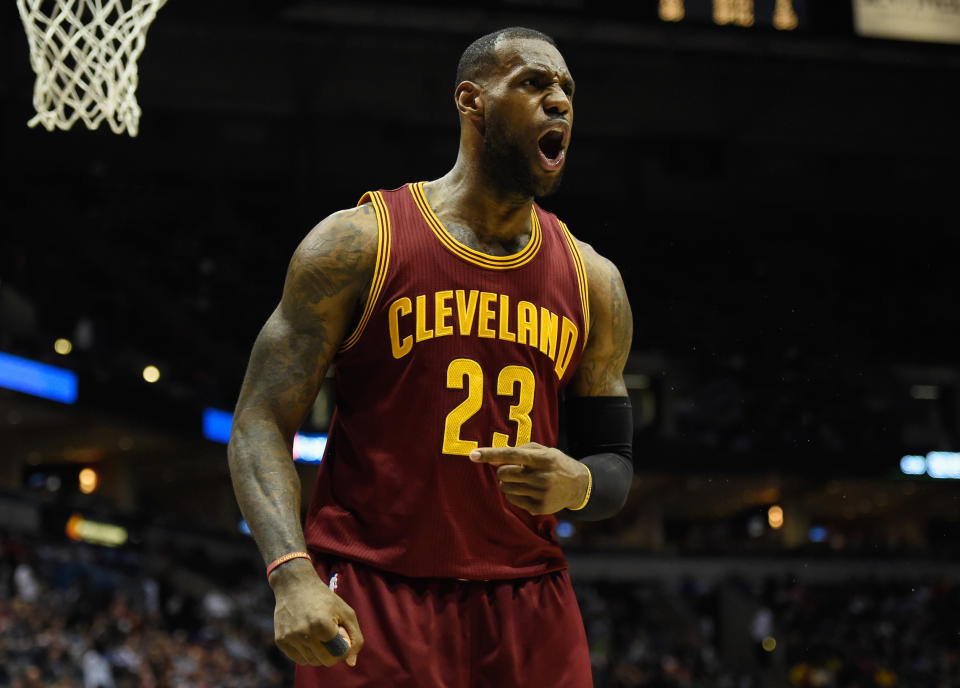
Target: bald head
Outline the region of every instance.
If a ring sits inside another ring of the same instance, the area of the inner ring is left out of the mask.
[[[539,31],[523,27],[508,27],[482,36],[474,41],[465,49],[458,63],[455,86],[465,81],[479,81],[493,72],[499,64],[498,56],[496,50],[499,41],[515,39],[541,40],[555,47],[555,41],[549,36]]]

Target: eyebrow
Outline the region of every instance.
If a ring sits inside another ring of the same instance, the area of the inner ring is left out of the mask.
[[[546,67],[538,65],[524,65],[519,71],[518,78],[527,76],[531,74],[535,74],[547,78],[551,78],[554,72]],[[565,72],[560,75],[560,84],[569,86],[571,92],[575,91],[575,82],[572,76]]]

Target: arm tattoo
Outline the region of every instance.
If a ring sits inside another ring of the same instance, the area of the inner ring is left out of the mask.
[[[378,242],[376,220],[369,204],[332,215],[311,231],[296,250],[290,262],[281,302],[265,323],[254,344],[234,416],[234,424],[228,449],[231,478],[238,503],[266,563],[289,551],[305,549],[300,517],[300,481],[292,460],[292,439],[313,403],[326,371],[358,309],[363,307],[364,287],[370,286]]]
[[[607,368],[604,375],[608,381],[622,381],[623,371],[631,348],[633,324],[632,314],[620,273],[616,268],[611,265],[610,287],[611,303],[611,331],[613,343],[613,355],[607,359]]]
[[[599,256],[589,247],[581,244],[589,275],[591,312],[593,319],[586,349],[572,383],[571,392],[577,396],[618,396],[627,394],[623,378],[623,372],[630,349],[632,338],[632,314],[620,273],[612,262]]]
[[[287,285],[299,291],[299,299],[293,304],[308,303],[314,306],[321,304],[323,300],[337,295],[347,285],[357,280],[368,266],[371,246],[370,241],[369,224],[374,218],[369,203],[356,209],[342,213],[344,217],[335,232],[319,232],[308,236],[295,253],[291,261],[290,271],[298,271],[298,279]],[[366,220],[363,227],[358,220]]]

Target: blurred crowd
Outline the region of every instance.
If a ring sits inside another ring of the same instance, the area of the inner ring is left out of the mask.
[[[957,639],[960,610],[960,584],[943,580],[886,581],[881,579],[802,582],[792,576],[760,583],[737,576],[709,582],[687,578],[675,581],[579,582],[575,585],[585,624],[597,688],[954,688],[960,684],[960,644]],[[252,566],[223,567],[195,552],[146,556],[129,549],[111,549],[75,544],[26,544],[16,538],[0,538],[0,686],[14,688],[278,688],[292,685],[293,667],[272,642],[272,594]]]
[[[755,584],[736,577],[709,584],[696,581],[583,584],[577,586],[591,649],[596,688],[954,688],[960,685],[960,646],[957,621],[960,616],[960,585],[942,580],[888,581],[877,579],[806,583],[792,577]]]
[[[651,580],[639,583],[576,584],[576,588],[586,628],[597,688],[645,687],[650,688],[751,688],[759,686],[748,671],[733,671],[722,663],[717,636],[717,590],[698,587],[687,581],[674,590]]]
[[[960,585],[943,581],[883,581],[872,579],[825,585],[771,584],[764,596],[764,608],[770,609],[783,632],[792,685],[802,687],[837,686],[841,688],[889,688],[895,686],[910,688],[950,688],[960,685],[960,625]]]
[[[283,686],[293,667],[273,646],[271,595],[268,587],[251,579],[236,585],[190,586],[191,579],[176,586],[164,575],[152,576],[134,554],[77,545],[27,547],[15,540],[5,540],[0,571],[0,685],[15,688],[257,688]]]

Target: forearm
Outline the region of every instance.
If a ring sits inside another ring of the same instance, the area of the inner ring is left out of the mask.
[[[266,420],[243,419],[238,414],[228,447],[228,459],[233,487],[238,504],[266,564],[288,552],[305,550],[305,543],[300,518],[301,496],[300,480],[293,462],[290,443],[276,425]]]
[[[592,484],[590,490],[590,495],[586,505],[581,509],[572,511],[571,516],[577,520],[590,521],[602,520],[611,517],[620,511],[625,504],[632,484],[633,468],[629,460],[621,455],[613,453],[601,453],[584,457],[580,460],[590,471]]]
[[[570,509],[570,516],[579,520],[593,521],[611,517],[621,510],[626,502],[632,482],[634,470],[632,451],[633,425],[632,407],[628,396],[571,398],[567,400],[569,437],[571,455],[581,461],[590,470],[591,486],[586,505],[579,509]]]

